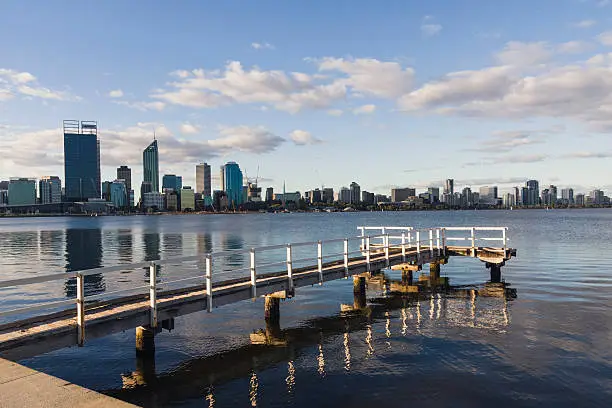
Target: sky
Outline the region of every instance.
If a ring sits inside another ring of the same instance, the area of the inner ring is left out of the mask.
[[[251,179],[259,176],[259,186],[304,191],[325,186],[338,190],[356,180],[364,190],[388,195],[392,187],[442,186],[444,178],[455,178],[455,188],[498,185],[502,192],[529,179],[583,191],[595,188],[612,190],[608,169],[612,150],[612,0],[421,0],[197,1],[3,0],[0,4],[0,178],[63,175],[62,119],[98,120],[103,181],[115,179],[117,166],[130,165],[136,191],[142,179],[142,151],[156,135],[160,150],[160,174],[182,174],[183,184],[195,186],[195,164],[207,161],[213,168],[213,188],[218,188],[218,166],[235,160]]]

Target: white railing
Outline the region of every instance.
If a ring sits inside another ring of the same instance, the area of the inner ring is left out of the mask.
[[[323,271],[325,262],[335,261],[343,264],[345,277],[349,277],[349,261],[357,255],[365,259],[367,270],[371,272],[373,251],[382,249],[387,268],[390,263],[390,251],[396,254],[401,250],[402,262],[407,260],[407,251],[414,249],[417,255],[427,251],[431,254],[446,255],[447,241],[468,241],[473,249],[478,241],[501,241],[505,251],[507,244],[507,227],[452,227],[417,229],[410,227],[358,227],[362,235],[345,238],[293,243],[213,252],[187,257],[162,259],[153,261],[128,264],[3,281],[0,281],[0,289],[76,278],[76,298],[45,303],[0,312],[0,318],[67,306],[76,304],[76,315],[78,330],[77,343],[83,346],[85,335],[86,303],[111,297],[117,298],[130,292],[140,291],[140,295],[146,295],[144,289],[148,289],[148,295],[150,314],[150,325],[156,328],[158,324],[158,294],[163,286],[199,280],[198,286],[204,280],[207,297],[206,309],[210,312],[213,307],[213,278],[221,276],[225,278],[229,272],[234,275],[219,282],[227,282],[241,278],[250,284],[252,298],[258,297],[257,290],[258,277],[282,277],[284,273],[280,268],[284,266],[289,292],[294,290],[294,270],[297,265],[311,266],[316,264],[319,284],[323,283]],[[86,276],[135,270],[145,268],[149,269],[149,277],[146,285],[86,296]],[[158,273],[160,266],[191,263],[202,262],[204,271],[199,270],[195,275],[161,282]],[[248,261],[244,267],[233,267],[229,270],[216,267],[217,260],[238,255],[248,254]],[[317,256],[296,257],[296,252],[305,250]],[[502,237],[479,236],[478,233],[490,233],[501,232]],[[467,236],[447,236],[447,233],[470,232]],[[271,273],[259,273],[262,269],[276,268]],[[362,245],[357,249],[351,250],[351,242],[354,248],[359,241]],[[277,255],[270,256],[266,259],[265,255],[276,251]],[[372,235],[366,235],[368,231],[379,232]],[[341,244],[339,250],[333,249]],[[371,242],[380,240],[380,244]],[[186,285],[181,289],[189,289]]]

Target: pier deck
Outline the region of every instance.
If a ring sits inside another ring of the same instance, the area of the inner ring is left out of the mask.
[[[175,317],[204,310],[212,311],[216,307],[262,296],[280,298],[293,296],[298,288],[369,273],[396,266],[421,268],[425,264],[438,265],[446,263],[451,256],[465,256],[478,258],[491,268],[491,281],[499,281],[501,277],[500,269],[517,251],[506,247],[506,227],[439,228],[417,230],[407,227],[360,227],[362,236],[333,240],[290,244],[212,253],[199,256],[148,262],[0,282],[0,288],[58,280],[77,279],[77,298],[0,313],[0,317],[53,308],[74,306],[58,311],[18,320],[0,325],[0,356],[4,358],[19,359],[74,345],[83,345],[85,340],[104,336],[128,329],[143,326],[155,331],[172,324]],[[149,282],[147,293],[117,296],[111,299],[93,300],[96,296],[84,297],[84,277],[94,274],[119,272],[143,267],[149,267]],[[160,283],[156,275],[160,265],[194,261],[204,263],[206,270],[194,277]],[[247,268],[236,268],[236,272],[243,271],[249,275],[214,281],[215,274],[214,259],[234,255],[239,252],[250,254]],[[268,251],[281,251],[286,254],[281,261],[264,264],[256,262],[256,255]],[[303,247],[316,249],[316,257],[297,259],[293,258],[293,250]],[[336,254],[323,255],[323,245],[343,244],[343,250]],[[195,284],[177,289],[164,289],[165,284],[195,282]],[[502,243],[500,247],[478,246],[477,242],[497,241]],[[265,267],[280,267],[284,270],[267,273],[257,272]],[[468,245],[447,245],[452,240],[468,241]],[[317,263],[298,268],[292,266],[298,262]],[[469,236],[451,237],[455,233],[469,232]],[[350,243],[359,244],[359,249],[349,251]],[[502,237],[490,237],[491,232],[502,232]],[[367,235],[369,230],[376,230],[383,234]]]

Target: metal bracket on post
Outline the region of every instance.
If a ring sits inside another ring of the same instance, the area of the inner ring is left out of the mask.
[[[77,291],[76,306],[77,304],[77,343],[80,348],[84,345],[85,337],[85,322],[84,291],[84,276],[79,272],[76,277]]]
[[[343,254],[344,262],[345,278],[348,278],[349,274],[348,262],[349,258],[348,251],[349,253],[349,244],[348,239],[344,239],[344,243]]]
[[[319,278],[319,284],[322,285],[323,281],[323,259],[322,242],[319,240],[317,243],[317,262]]]
[[[367,271],[370,272],[371,272],[371,262],[370,243],[370,236],[367,236],[366,239],[366,255]]]
[[[292,253],[291,244],[287,244],[287,257],[286,261],[287,267],[288,283],[288,287],[289,293],[293,294],[294,289],[292,265]]]
[[[402,262],[406,263],[406,236],[405,232],[402,232],[402,242],[401,240],[402,248]]]
[[[150,325],[152,328],[156,328],[158,323],[157,312],[157,293],[156,289],[157,273],[157,265],[152,261],[149,268],[150,294],[149,293],[150,301]]]
[[[255,248],[251,248],[250,253],[250,263],[251,285],[251,295],[252,299],[257,297],[257,292],[256,271],[256,265]]]
[[[213,303],[212,280],[212,256],[209,252],[206,256],[206,282],[207,304],[207,311],[210,312],[212,311]]]

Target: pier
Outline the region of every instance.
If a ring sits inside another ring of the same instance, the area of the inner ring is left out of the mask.
[[[0,318],[16,318],[0,325],[0,357],[16,360],[75,345],[82,346],[87,340],[130,329],[136,329],[136,352],[142,355],[153,354],[155,347],[155,334],[163,329],[174,330],[174,317],[205,310],[211,312],[220,306],[265,296],[264,314],[270,330],[266,338],[274,338],[279,331],[280,299],[296,296],[296,289],[325,283],[332,280],[353,278],[354,308],[365,307],[366,282],[382,270],[393,269],[401,270],[406,282],[402,290],[419,292],[419,285],[411,285],[412,274],[429,264],[430,278],[441,282],[440,270],[453,257],[469,257],[479,260],[489,271],[490,283],[502,283],[502,267],[516,254],[516,250],[508,247],[507,227],[446,227],[419,229],[403,226],[377,227],[358,227],[361,235],[331,240],[300,242],[208,253],[196,256],[166,259],[70,272],[56,273],[0,282],[0,289],[56,281],[73,281],[77,292],[73,298],[0,312]],[[136,271],[144,269],[147,279],[146,286],[127,288],[101,294],[87,295],[87,280],[94,275],[112,276],[116,274]],[[172,274],[161,276],[161,267],[166,270],[183,269],[189,272],[187,277],[173,278]]]

